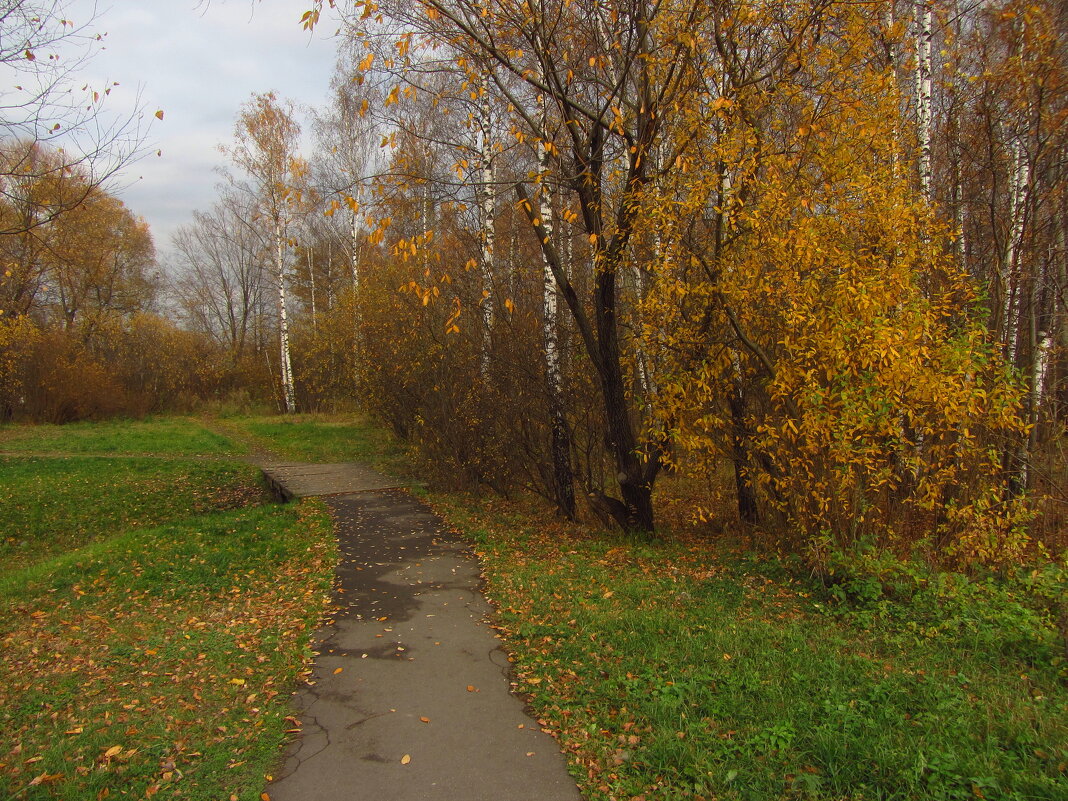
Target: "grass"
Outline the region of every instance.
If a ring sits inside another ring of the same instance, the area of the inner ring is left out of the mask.
[[[996,598],[948,593],[925,611],[918,599],[891,611],[843,601],[794,576],[777,561],[688,536],[653,544],[566,526],[529,506],[452,496],[433,496],[451,524],[474,538],[484,563],[487,586],[500,611],[499,624],[515,659],[516,682],[545,726],[556,730],[576,775],[590,799],[1063,799],[1068,796],[1068,699],[1050,623],[995,606]],[[1032,626],[1022,638],[1013,626],[1026,621]]]
[[[979,580],[944,574],[904,574],[887,592],[860,575],[825,588],[750,544],[680,532],[654,543],[563,523],[532,501],[481,500],[458,494],[425,496],[475,544],[513,663],[515,684],[544,726],[554,731],[586,796],[594,801],[700,799],[1049,799],[1068,799],[1068,673],[1050,612],[1020,594],[1027,582],[1033,596],[1064,600],[1062,573]],[[156,426],[165,450],[186,455],[202,451],[202,425],[161,419],[134,433],[110,424],[94,435],[91,428],[3,430],[2,437],[31,451],[72,449],[79,440],[89,452],[78,458],[7,457],[0,462],[0,522],[6,537],[0,558],[0,797],[82,799],[113,796],[256,800],[285,740],[288,691],[306,664],[308,633],[323,609],[336,554],[325,509],[314,502],[280,507],[266,503],[251,468],[235,462],[182,459],[99,458],[87,442],[138,454]],[[227,439],[295,460],[362,459],[403,475],[398,449],[360,420],[246,417],[226,420]]]
[[[7,538],[0,560],[0,781],[0,798],[79,800],[114,796],[257,800],[286,736],[289,693],[307,663],[309,634],[324,610],[336,554],[329,519],[322,504],[311,502],[281,506],[269,503],[251,467],[237,463],[191,460],[98,458],[88,456],[68,459],[12,457],[0,461],[0,524]],[[63,448],[76,439],[110,449],[116,441],[136,450],[152,445],[151,429],[158,428],[163,451],[190,453],[203,447],[205,431],[189,421],[153,421],[128,434],[110,423],[96,436],[86,426],[65,435],[39,427],[17,434],[28,450],[43,450],[43,441]]]
[[[61,425],[5,426],[0,429],[0,450],[5,451],[110,455],[127,454],[159,454],[173,456],[223,456],[245,454],[244,447],[208,430],[194,421],[186,418],[161,418],[142,421],[115,421]]]
[[[295,415],[260,418],[229,418],[225,424],[235,427],[249,438],[250,444],[269,449],[282,458],[300,461],[361,461],[384,472],[399,475],[407,471],[401,449],[387,433],[364,418]]]
[[[124,529],[154,525],[166,521],[266,500],[255,469],[241,463],[178,461],[144,458],[109,459],[85,456],[68,458],[0,457],[0,528],[4,533],[0,546],[0,571],[13,571],[82,547]]]

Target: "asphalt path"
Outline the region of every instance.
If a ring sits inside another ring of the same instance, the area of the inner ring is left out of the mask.
[[[301,732],[290,745],[283,769],[265,790],[272,801],[578,801],[581,797],[554,739],[542,731],[510,689],[509,662],[488,620],[493,611],[481,592],[476,557],[430,511],[406,492],[390,489],[327,498],[342,551],[336,586],[337,613],[318,634],[313,677],[295,698]]]

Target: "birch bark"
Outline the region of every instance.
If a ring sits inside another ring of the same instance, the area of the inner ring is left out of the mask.
[[[494,305],[493,288],[495,236],[494,173],[492,146],[492,122],[490,101],[486,77],[482,75],[479,85],[477,150],[479,154],[481,176],[479,190],[481,197],[482,226],[481,239],[482,294],[481,305],[482,331],[481,370],[483,382],[488,383],[490,377],[491,355],[491,335],[494,318]]]
[[[932,199],[932,165],[931,152],[932,130],[932,64],[931,55],[933,32],[933,16],[930,0],[919,0],[917,11],[917,43],[916,92],[917,114],[919,184],[921,195],[929,204]]]
[[[280,344],[280,367],[284,406],[284,411],[288,414],[296,412],[295,390],[292,371],[287,308],[287,299],[285,281],[285,264],[284,251],[285,245],[283,221],[276,216],[274,226],[276,280],[278,293],[279,332]]]
[[[571,439],[564,410],[563,393],[563,379],[559,349],[558,308],[557,284],[548,258],[543,253],[543,339],[546,373],[546,385],[549,402],[551,441],[551,453],[555,500],[560,511],[572,520],[575,515],[574,481],[570,455]],[[539,141],[537,148],[539,179],[539,216],[545,237],[551,240],[553,232],[553,214],[551,190],[549,183],[549,153],[544,141]]]

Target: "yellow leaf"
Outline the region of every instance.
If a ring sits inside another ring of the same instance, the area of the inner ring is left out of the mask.
[[[411,757],[408,753],[402,756],[400,761],[402,765],[408,765],[411,761]]]
[[[113,757],[122,751],[122,746],[117,745],[109,748],[104,752],[104,757],[107,758]]]
[[[343,667],[337,667],[333,672],[335,675],[340,673],[343,671]]]

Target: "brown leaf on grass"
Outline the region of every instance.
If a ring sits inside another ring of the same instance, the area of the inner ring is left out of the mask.
[[[103,754],[104,758],[110,758],[118,754],[122,751],[122,745],[117,745],[109,748]]]
[[[42,773],[34,778],[29,784],[32,786],[38,786],[44,784],[54,783],[59,781],[64,778],[64,774],[61,773],[53,774]]]

